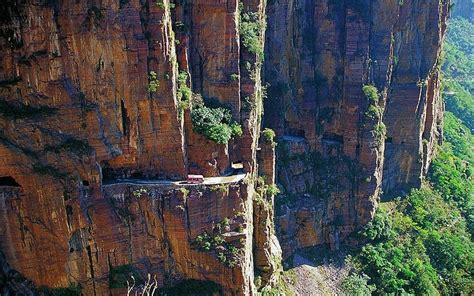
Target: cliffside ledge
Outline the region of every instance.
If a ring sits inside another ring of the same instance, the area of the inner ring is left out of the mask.
[[[163,0],[4,0],[0,8],[0,217],[1,289],[81,288],[84,295],[123,295],[127,278],[156,275],[160,288],[169,288],[194,279],[225,295],[255,295],[261,288],[278,284],[282,260],[301,248],[325,244],[336,250],[342,244],[357,244],[350,236],[372,219],[381,194],[396,195],[420,184],[430,164],[434,145],[441,140],[443,107],[439,93],[440,48],[445,34],[449,1],[417,1],[249,0],[213,0],[185,1]],[[186,182],[189,174],[203,175],[204,183]],[[32,281],[14,281],[11,271]]]

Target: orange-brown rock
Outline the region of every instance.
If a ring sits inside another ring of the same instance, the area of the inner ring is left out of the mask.
[[[131,265],[139,274],[156,274],[161,288],[189,279],[212,281],[220,285],[224,294],[254,294],[254,268],[261,274],[264,285],[277,282],[280,256],[289,257],[295,249],[327,243],[334,248],[373,217],[381,191],[393,195],[420,183],[430,164],[433,148],[441,132],[441,111],[443,107],[439,97],[439,51],[444,35],[449,1],[285,0],[252,0],[198,0],[193,1],[153,0],[3,0],[0,10],[0,249],[9,265],[38,286],[63,287],[78,282],[86,295],[123,294],[123,290],[110,289],[110,273],[118,267]],[[242,126],[243,135],[222,146],[195,132],[190,114],[195,105],[182,97],[183,74],[195,97],[216,101],[230,109],[233,119]],[[246,178],[238,183],[195,186],[171,183],[193,173],[213,177],[228,173],[235,174],[230,164],[241,162]],[[261,122],[277,131],[277,163],[275,167],[275,148],[272,142],[259,141]],[[371,102],[361,89],[370,83],[379,92],[379,102]],[[275,178],[282,191],[274,219],[272,189]],[[241,30],[245,14],[259,32]],[[205,244],[210,237],[218,242],[212,250]],[[282,246],[283,255],[274,231],[275,221]],[[253,48],[246,48],[244,39],[249,37]],[[270,84],[265,105],[266,85],[261,76]],[[238,255],[238,264],[228,259]],[[265,62],[261,51],[265,45]]]
[[[369,221],[374,213],[380,193],[395,194],[419,184],[429,165],[434,145],[440,137],[442,106],[439,96],[438,66],[440,50],[445,31],[448,5],[447,1],[333,1],[325,0],[309,1],[277,0],[268,5],[268,24],[266,44],[265,80],[270,83],[269,97],[265,102],[265,124],[274,129],[279,137],[277,160],[278,181],[285,191],[278,209],[278,227],[284,255],[288,256],[297,248],[325,244],[336,248],[343,239]],[[373,85],[380,95],[378,103],[371,103],[362,91],[363,85]],[[379,109],[370,117],[368,113],[371,104]]]
[[[8,0],[1,6],[0,29],[0,214],[0,248],[10,265],[39,286],[66,287],[71,283],[80,283],[86,295],[109,295],[109,271],[114,267],[131,263],[139,272],[157,274],[161,286],[169,286],[186,279],[208,280],[220,284],[226,293],[253,294],[253,190],[244,184],[234,185],[222,192],[217,188],[200,187],[185,198],[180,190],[147,188],[148,195],[138,198],[129,195],[135,187],[116,183],[118,179],[184,180],[190,173],[217,176],[230,171],[230,162],[243,162],[251,185],[257,174],[256,153],[262,107],[241,111],[243,94],[261,101],[260,65],[256,63],[257,57],[242,49],[239,33],[239,8],[237,0],[173,2],[167,1],[79,1]],[[219,145],[194,132],[186,103],[179,101],[178,73],[185,71],[188,75],[187,85],[201,97],[216,99],[232,110],[233,120],[243,124],[243,137],[231,140],[228,145]],[[191,245],[197,236],[225,218],[231,219],[232,230],[221,234],[228,243],[235,241],[240,260],[235,267],[225,265],[212,254],[195,250]],[[256,11],[263,19],[264,7],[263,1],[243,1],[245,11]],[[253,66],[253,72],[240,73],[241,65],[248,61]],[[264,33],[259,32],[262,45]],[[156,91],[148,87],[157,84]],[[234,73],[240,78],[232,79]]]

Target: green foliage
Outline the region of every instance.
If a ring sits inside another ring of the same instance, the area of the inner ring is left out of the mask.
[[[232,73],[230,77],[232,81],[238,81],[239,79],[239,74],[235,73]]]
[[[462,120],[466,126],[468,126],[471,131],[474,131],[474,100],[473,95],[466,90],[459,82],[451,80],[444,80],[444,99],[446,103],[446,107],[448,111],[452,112],[455,116]]]
[[[364,274],[360,275],[356,274],[351,274],[351,275],[344,279],[343,283],[342,281],[342,286],[347,295],[356,296],[362,296],[371,295],[374,290],[376,289],[374,285],[369,285],[367,280],[371,279],[366,275]]]
[[[132,193],[133,197],[137,198],[141,198],[143,194],[148,194],[148,193],[147,189],[143,188],[141,188],[134,190]]]
[[[368,238],[369,240],[376,241],[387,239],[393,236],[392,223],[389,217],[387,211],[383,207],[379,207],[372,221],[369,222],[362,233],[364,237]]]
[[[165,9],[165,5],[164,0],[158,0],[156,3],[157,6],[161,9]]]
[[[369,276],[368,284],[376,285],[375,295],[391,294],[400,295],[406,294],[425,295],[470,295],[474,293],[474,208],[473,204],[474,188],[473,172],[474,158],[474,138],[471,132],[474,127],[474,101],[472,96],[474,37],[472,33],[474,26],[465,20],[452,19],[448,35],[448,43],[445,48],[444,79],[444,97],[448,111],[445,115],[444,128],[445,142],[437,148],[437,153],[432,163],[428,179],[430,184],[424,184],[421,189],[415,189],[402,199],[385,204],[378,211],[373,221],[369,223],[361,235],[371,240],[354,258],[354,265],[359,273]],[[367,88],[364,92],[369,100],[375,99],[376,90]]]
[[[220,107],[214,108],[210,107],[204,106],[197,106],[192,110],[191,115],[194,131],[203,135],[207,138],[219,144],[226,144],[233,136],[242,136],[242,130],[239,124],[231,120],[233,119],[229,109]]]
[[[445,112],[444,117],[444,134],[445,140],[451,144],[453,151],[455,155],[462,158],[470,163],[474,163],[474,137],[469,129],[464,123],[450,112]]]
[[[212,126],[206,131],[205,136],[209,138],[210,140],[214,141],[219,144],[225,144],[229,141],[232,136],[232,131],[229,125],[220,123],[219,124]]]
[[[280,191],[277,185],[273,184],[271,184],[266,187],[266,193],[271,196],[279,195]]]
[[[432,169],[430,173],[430,179],[447,200],[455,202],[465,206],[468,203],[468,199],[472,199],[473,188],[471,183],[469,180],[472,173],[470,167],[460,158],[454,155],[452,149],[451,145],[448,143],[438,149],[438,154],[432,163]]]
[[[385,141],[386,135],[386,127],[384,123],[382,122],[380,122],[375,125],[373,130],[372,132],[375,138],[378,145],[380,145]]]
[[[362,89],[367,99],[368,99],[370,104],[378,104],[379,100],[379,96],[380,96],[376,87],[372,85],[364,85]]]
[[[260,18],[258,12],[252,12],[244,13],[242,5],[240,5],[240,16],[239,31],[242,45],[251,53],[256,54],[263,57],[263,41],[261,40],[261,36],[265,29],[266,25],[265,20]]]
[[[213,191],[217,192],[226,193],[228,190],[228,186],[225,184],[218,184],[220,185],[215,185],[210,188],[212,192]]]
[[[369,105],[368,109],[365,115],[370,119],[372,120],[376,120],[382,117],[382,112],[383,112],[381,107],[380,106],[371,104],[372,105]]]
[[[474,131],[474,71],[474,38],[472,33],[474,30],[474,24],[463,18],[460,17],[451,19],[448,28],[447,41],[444,47],[444,63],[442,68],[444,76],[443,84],[444,88],[444,97],[446,104],[447,110],[451,112],[464,122],[465,125],[472,131]]]
[[[444,199],[456,205],[462,212],[466,220],[468,229],[471,235],[474,236],[474,208],[473,204],[474,188],[473,170],[474,166],[474,137],[467,127],[463,123],[460,119],[457,118],[452,114],[448,112],[445,114],[444,131],[446,141],[442,146],[438,147],[437,157],[433,160],[429,176],[430,181],[442,195]]]
[[[183,187],[179,188],[179,189],[181,193],[182,193],[184,197],[187,197],[189,195],[190,191],[187,189]]]
[[[153,93],[157,92],[159,84],[159,83],[156,72],[154,71],[150,71],[148,79],[149,79],[148,91],[151,93]]]
[[[364,85],[362,89],[369,103],[368,108],[365,114],[366,118],[372,121],[378,122],[374,126],[372,132],[378,146],[382,145],[386,137],[386,127],[382,121],[381,121],[383,113],[383,109],[378,105],[379,103],[380,95],[376,87],[372,85]]]
[[[377,288],[376,294],[397,294],[410,293],[418,295],[431,295],[441,291],[447,294],[454,294],[461,291],[468,291],[469,287],[474,283],[472,271],[474,260],[473,254],[474,246],[467,231],[462,215],[456,207],[445,201],[437,191],[426,185],[421,189],[414,190],[404,199],[393,204],[388,204],[389,210],[382,206],[375,218],[363,231],[363,236],[373,240],[362,248],[361,252],[355,257],[355,263],[360,273],[365,273],[370,277],[369,284],[374,284]]]
[[[232,136],[234,136],[238,137],[242,136],[243,132],[241,125],[235,122],[230,125],[230,127]]]
[[[262,135],[267,142],[274,143],[274,139],[276,135],[274,131],[273,130],[269,128],[265,128],[262,132]]]
[[[138,281],[142,280],[140,275],[132,265],[126,265],[122,265],[114,267],[111,267],[109,274],[109,288],[113,289],[114,288],[126,288],[127,286],[127,281],[131,281],[130,280],[132,276]]]
[[[37,119],[42,117],[54,115],[58,109],[56,108],[44,106],[36,107],[25,104],[21,102],[18,102],[14,104],[0,99],[0,115],[6,118],[14,120],[19,119]]]
[[[188,87],[187,82],[188,77],[187,72],[183,71],[179,73],[178,78],[178,83],[177,98],[179,102],[185,103],[186,107],[189,103],[192,95],[192,90]]]
[[[195,240],[192,243],[192,247],[202,252],[208,252],[213,254],[219,262],[229,267],[234,267],[238,263],[239,257],[239,251],[237,247],[233,244],[231,242],[227,242],[222,234],[226,229],[230,227],[230,221],[228,218],[224,218],[221,222],[217,223],[214,227],[212,233],[204,232],[197,236]]]

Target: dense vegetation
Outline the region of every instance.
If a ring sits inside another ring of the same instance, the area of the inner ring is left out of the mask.
[[[456,18],[451,21],[445,52],[445,60],[443,68],[444,97],[447,109],[444,124],[444,143],[439,146],[428,177],[420,189],[413,189],[407,196],[382,204],[378,210],[374,219],[360,234],[368,243],[351,258],[355,272],[346,279],[343,286],[349,295],[366,295],[370,293],[380,295],[390,294],[395,295],[409,294],[422,295],[456,295],[462,292],[466,295],[474,294],[474,209],[473,205],[474,187],[473,167],[474,163],[474,101],[473,97],[474,45],[473,24],[464,19]]]
[[[201,105],[197,105],[193,108],[191,113],[193,128],[194,131],[219,144],[227,144],[232,137],[241,136],[243,132],[241,127],[237,122],[233,121],[231,113],[229,109],[222,107],[213,107],[202,104]]]
[[[451,20],[449,26],[449,32],[447,37],[447,41],[445,45],[443,70],[444,76],[444,96],[447,109],[463,121],[464,124],[474,132],[474,101],[472,98],[474,94],[474,33],[474,24],[463,18],[458,17]]]

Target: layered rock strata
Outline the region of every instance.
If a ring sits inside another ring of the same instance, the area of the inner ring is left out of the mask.
[[[287,256],[297,248],[325,244],[337,249],[339,242],[372,218],[381,192],[392,196],[419,185],[428,168],[435,144],[440,138],[443,107],[439,95],[439,52],[444,37],[449,1],[337,1],[323,0],[311,1],[277,0],[268,5],[268,23],[266,46],[265,80],[271,84],[265,110],[265,124],[276,130],[280,143],[277,158],[278,183],[282,185],[284,194],[278,207],[278,228],[284,252]],[[378,94],[375,99],[370,97],[370,89],[363,90],[364,85],[372,87]]]
[[[143,275],[157,274],[160,286],[169,286],[187,279],[212,281],[220,285],[226,294],[250,294],[254,293],[253,276],[253,187],[258,174],[257,151],[262,109],[262,88],[260,79],[261,53],[242,46],[242,15],[249,15],[258,26],[252,32],[252,45],[263,48],[265,3],[261,1],[188,1],[141,1],[137,0],[89,1],[9,0],[2,4],[0,14],[0,206],[1,212],[0,247],[10,265],[39,286],[54,288],[80,284],[87,295],[102,295],[111,293],[109,273],[122,266],[131,266]],[[242,126],[242,136],[233,138],[228,144],[218,144],[194,131],[190,113],[197,97],[216,102],[231,111],[232,119]],[[242,163],[248,185],[242,184],[213,188],[205,186],[190,190],[188,198],[179,189],[159,190],[151,185],[138,186],[148,193],[139,198],[132,196],[136,186],[123,185],[123,180],[183,180],[190,174],[201,174],[207,177],[238,173],[231,168],[231,163]],[[232,230],[218,233],[217,241],[233,250],[238,249],[239,261],[230,265],[222,256],[196,250],[193,243],[200,234],[213,232],[213,225],[228,219]],[[234,244],[234,235],[240,239]]]
[[[281,256],[288,257],[298,248],[326,244],[336,249],[373,217],[380,195],[394,196],[420,184],[429,166],[435,144],[440,140],[443,107],[439,95],[439,54],[445,31],[449,1],[289,0],[247,0],[206,0],[192,1],[110,0],[102,1],[6,0],[0,7],[0,246],[11,269],[17,270],[38,286],[57,288],[79,283],[86,295],[122,294],[111,281],[119,270],[127,270],[126,274],[156,274],[160,287],[171,286],[184,280],[212,281],[226,294],[254,294],[254,272],[264,285],[277,283]],[[200,101],[229,109],[233,121],[241,126],[242,134],[221,145],[194,131],[192,112]],[[190,186],[171,182],[185,179],[188,174],[201,174],[208,178],[246,173],[244,180]],[[259,135],[261,123],[276,130],[278,143]],[[275,179],[283,192],[275,200]]]

